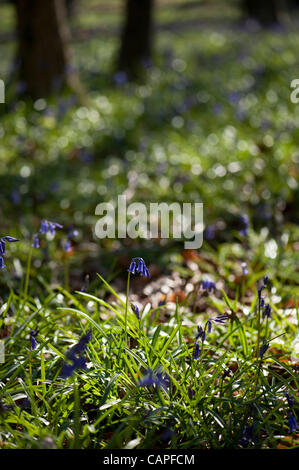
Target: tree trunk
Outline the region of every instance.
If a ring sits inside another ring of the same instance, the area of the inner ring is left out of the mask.
[[[286,15],[287,7],[286,0],[244,0],[243,4],[245,12],[248,16],[255,19],[264,26],[269,26],[280,23]]]
[[[152,51],[152,46],[153,0],[127,0],[126,6],[125,21],[121,37],[121,43],[118,62],[118,69],[127,72],[129,78],[137,78],[141,70],[147,63],[151,61]]]
[[[16,0],[18,44],[19,78],[21,82],[24,93],[35,99],[42,96],[46,96],[61,89],[66,86],[74,89],[78,83],[78,79],[75,73],[71,73],[70,62],[70,34],[67,22],[65,0]]]

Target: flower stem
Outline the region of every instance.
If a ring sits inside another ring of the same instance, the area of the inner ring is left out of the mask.
[[[256,354],[255,354],[258,359],[259,355],[259,351],[260,337],[261,324],[260,320],[261,314],[261,308],[260,303],[261,305],[260,298],[258,298],[258,309],[257,326],[257,339],[256,350]]]
[[[24,289],[23,293],[24,301],[25,303],[28,294],[29,280],[30,278],[31,264],[33,248],[31,245],[29,252],[27,261],[27,265],[26,272]]]
[[[130,278],[130,272],[128,272],[127,285],[126,294],[126,298],[125,315],[125,344],[127,347],[127,325],[128,307],[129,290]]]

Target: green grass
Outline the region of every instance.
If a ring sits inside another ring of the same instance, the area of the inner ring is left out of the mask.
[[[89,106],[79,105],[68,96],[59,96],[33,104],[15,99],[13,79],[7,90],[7,105],[1,117],[0,182],[1,233],[18,237],[20,242],[7,246],[6,269],[1,271],[0,335],[5,343],[6,360],[0,367],[0,447],[7,448],[239,448],[245,425],[254,425],[252,448],[298,447],[298,434],[288,432],[288,406],[284,392],[295,395],[297,419],[298,325],[298,139],[299,107],[290,102],[290,82],[298,76],[298,32],[261,31],[253,33],[239,26],[239,9],[214,1],[214,8],[196,4],[193,9],[177,9],[174,2],[160,2],[156,11],[155,66],[148,71],[146,83],[115,86],[113,78],[121,15],[120,2],[109,3],[94,1],[89,8],[81,6],[72,26],[74,31],[97,28],[87,41],[74,36],[74,61],[89,97]],[[197,252],[185,253],[182,242],[153,240],[97,240],[94,235],[96,204],[114,200],[129,189],[132,202],[204,202],[204,226],[214,226],[216,235]],[[90,327],[93,333],[86,352],[88,371],[77,371],[70,380],[60,377],[66,352]],[[198,326],[228,311],[234,319],[223,325],[214,324],[204,343],[199,361],[192,358]],[[32,235],[38,231],[42,217],[65,225],[54,240],[41,239],[41,249],[31,251]],[[131,275],[129,293],[126,297],[127,270],[132,256],[143,256],[153,277],[145,283]],[[258,335],[257,286],[266,274],[271,279],[264,294],[273,311],[268,323],[263,319]],[[169,375],[170,386],[166,388],[138,387],[138,381],[149,367]],[[7,82],[16,44],[10,40],[2,44],[0,74]],[[239,236],[238,217],[246,212],[251,220],[248,240]],[[69,225],[80,231],[72,242],[72,252],[68,257],[63,249]],[[208,295],[200,289],[200,281],[208,276],[217,283],[217,293]],[[6,32],[12,31],[12,6],[1,5]],[[38,349],[30,351],[30,330],[39,327]],[[272,341],[262,362],[255,356],[264,339]],[[132,301],[141,307],[140,326],[131,308]],[[242,277],[241,263],[247,261],[249,275]]]
[[[179,303],[170,302],[155,308],[149,302],[142,312],[140,325],[129,304],[126,321],[126,298],[100,276],[97,289],[85,292],[70,293],[59,286],[48,287],[43,297],[17,295],[12,292],[6,304],[2,305],[2,321],[9,333],[5,339],[6,360],[1,369],[1,401],[5,408],[1,414],[1,446],[5,448],[44,448],[51,444],[60,448],[226,448],[241,448],[240,440],[245,425],[254,425],[253,441],[248,445],[259,448],[276,448],[278,444],[290,446],[299,444],[294,436],[288,437],[288,408],[284,393],[295,394],[297,386],[295,339],[297,332],[298,310],[278,307],[285,294],[282,286],[277,288],[277,281],[271,279],[263,294],[273,308],[269,323],[262,319],[260,341],[257,346],[257,311],[256,280],[265,273],[256,269],[241,279],[241,284],[235,284],[235,291],[224,286],[228,295],[217,286],[217,293],[208,295],[201,288],[193,291]],[[88,371],[76,371],[70,379],[61,378],[61,370],[66,352],[89,327],[92,331],[92,338],[87,349]],[[201,345],[199,361],[193,358],[197,324],[204,326],[205,320],[229,312],[232,318],[224,325],[213,324],[212,330]],[[169,377],[169,387],[141,387],[137,385],[147,369],[160,370]],[[30,351],[29,331],[39,326],[38,349]],[[271,341],[263,361],[256,357],[256,349],[265,341]],[[194,313],[195,297],[206,304],[205,311]],[[131,288],[138,279],[132,275],[130,281]],[[259,250],[258,256],[262,258],[264,254]],[[224,379],[224,371],[230,372]],[[129,289],[129,302],[132,294]]]

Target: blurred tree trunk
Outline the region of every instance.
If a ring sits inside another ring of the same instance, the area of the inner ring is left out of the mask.
[[[121,37],[121,43],[118,61],[118,69],[127,72],[129,78],[137,78],[141,70],[142,66],[151,60],[152,52],[152,46],[153,6],[154,0],[127,0],[125,16],[125,21]]]
[[[24,93],[35,99],[35,98],[48,95],[65,87],[75,90],[79,83],[78,79],[75,73],[71,73],[70,62],[70,34],[67,22],[65,0],[16,0],[18,45],[19,79],[23,85]]]
[[[287,0],[244,0],[243,3],[244,10],[247,15],[255,19],[264,26],[269,26],[280,23],[283,21],[287,14]]]

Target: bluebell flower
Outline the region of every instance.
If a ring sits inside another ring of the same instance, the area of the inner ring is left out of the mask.
[[[64,247],[64,251],[66,252],[70,252],[72,251],[71,244],[69,240],[68,239],[65,243]]]
[[[196,342],[194,348],[193,354],[193,358],[194,360],[198,360],[200,356],[200,349],[199,344],[200,343]]]
[[[55,222],[52,222],[44,219],[44,220],[41,221],[40,230],[41,233],[46,234],[49,232],[53,235],[55,235],[56,231],[56,228],[61,229],[63,228],[63,226]]]
[[[5,267],[4,261],[2,257],[0,255],[0,269],[4,269]]]
[[[208,319],[206,324],[207,326],[207,332],[210,333],[212,329],[212,320],[210,319]]]
[[[153,386],[166,388],[169,387],[170,381],[169,382],[169,377],[166,375],[164,375],[160,372],[154,373],[152,369],[147,369],[145,372],[144,377],[138,381],[138,386],[142,387],[146,387]]]
[[[131,261],[130,268],[129,266],[128,272],[132,273],[130,274],[135,274],[136,264],[136,262],[135,261]]]
[[[200,338],[202,339],[202,343],[205,339],[205,332],[201,326],[196,327],[198,328],[198,332],[195,339],[198,340],[196,339]]]
[[[151,369],[149,369],[145,371],[145,374],[143,378],[141,379],[139,379],[138,384],[140,386],[145,387],[154,385],[154,381],[153,372]]]
[[[263,283],[264,281],[264,287],[266,287],[268,282],[269,278],[268,276],[264,276]]]
[[[138,319],[139,322],[140,320],[140,313],[139,309],[137,305],[131,304],[132,309],[135,314],[137,319]]]
[[[11,243],[12,242],[17,242],[20,240],[13,237],[7,236],[3,236],[5,237],[1,237],[0,242],[0,255],[4,255],[6,252],[6,247],[5,242]]]
[[[260,301],[260,307],[263,308],[265,307],[265,302],[264,298],[261,298]]]
[[[0,240],[0,254],[3,255],[4,255],[6,251],[5,246],[5,242],[2,240]]]
[[[128,77],[125,71],[119,71],[115,73],[113,77],[113,80],[115,84],[120,86],[126,84],[128,81]]]
[[[138,273],[142,276],[146,276],[146,277],[150,278],[150,274],[143,259],[144,258],[137,257],[136,258],[132,258],[130,266],[128,270],[131,274],[135,274]]]
[[[264,342],[262,346],[260,348],[259,352],[259,356],[261,359],[262,361],[263,359],[263,357],[266,352],[267,351],[269,347],[269,343]]]
[[[86,365],[86,358],[82,355],[86,348],[88,343],[91,339],[91,330],[89,329],[80,339],[78,343],[71,348],[66,354],[66,358],[67,360],[64,364],[62,368],[61,374],[63,378],[67,378],[73,375],[73,374],[77,369],[81,369],[86,370],[87,366]]]
[[[242,227],[240,231],[239,230],[240,235],[247,236],[249,227],[249,220],[247,216],[248,215],[241,215],[240,218],[241,223]]]
[[[216,285],[214,281],[206,280],[202,280],[201,283],[201,287],[204,289],[208,290],[210,293],[213,289],[215,292],[216,288]]]
[[[36,234],[35,233],[33,240],[32,247],[37,249],[40,248],[39,239],[38,235]]]
[[[222,315],[218,315],[216,318],[212,319],[215,322],[221,324],[225,323],[229,318],[229,315],[227,314],[220,314]]]
[[[39,332],[38,328],[35,328],[35,330],[31,330],[30,332],[30,336],[31,350],[35,350],[37,347],[37,342],[35,338],[36,338],[39,333]]]
[[[74,355],[80,354],[84,353],[85,349],[86,349],[87,345],[90,341],[92,336],[91,331],[89,328],[86,333],[81,337],[78,343],[71,348],[67,354],[67,357],[72,358],[74,357]]]
[[[210,240],[214,239],[215,237],[215,230],[214,226],[210,225],[212,226],[207,226],[204,232],[205,239]]]
[[[87,368],[86,361],[85,357],[74,357],[71,364],[67,363],[64,364],[62,370],[61,374],[62,378],[68,378],[72,376],[74,372],[78,369],[86,370]]]
[[[70,239],[70,240],[74,238],[79,234],[78,230],[77,230],[73,228],[69,228],[67,235],[68,239]]]
[[[270,318],[271,316],[271,310],[272,310],[270,305],[268,304],[267,304],[264,309],[263,313],[263,317],[265,317]]]
[[[294,404],[295,400],[293,396],[288,394],[286,391],[285,395],[287,399],[289,407],[292,408]]]
[[[290,433],[295,432],[297,430],[298,426],[296,419],[293,413],[291,412],[289,412],[289,416],[288,420],[289,430]]]

